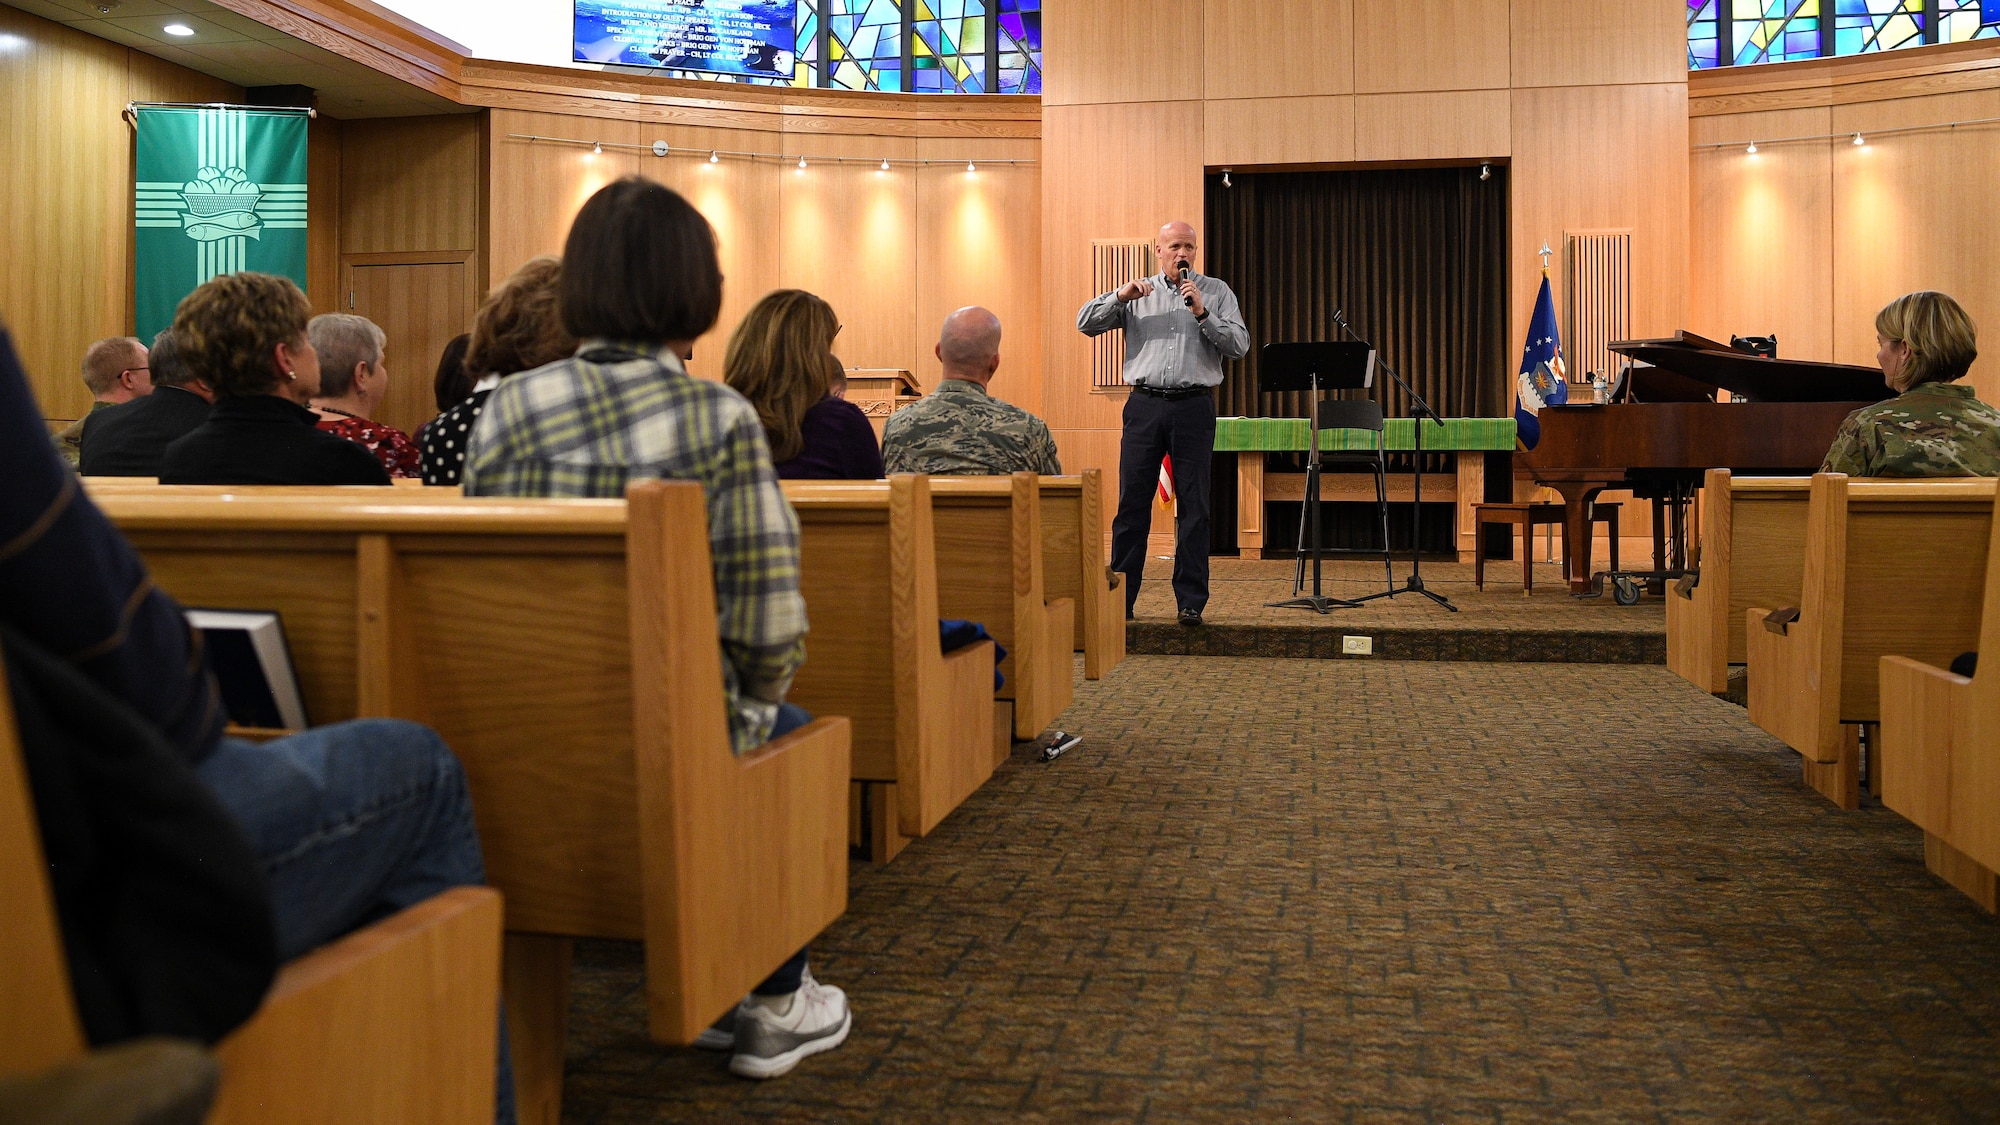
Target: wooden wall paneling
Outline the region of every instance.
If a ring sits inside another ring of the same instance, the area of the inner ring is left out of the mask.
[[[1355,92],[1376,93],[1437,90],[1504,89],[1509,85],[1509,0],[1353,0]]]
[[[0,54],[0,195],[0,230],[12,268],[0,272],[0,311],[48,419],[66,422],[85,412],[91,399],[77,372],[82,352],[94,339],[128,330],[127,264],[130,253],[130,128],[120,116],[128,95],[126,49],[7,7],[0,7],[0,34],[20,42]]]
[[[1076,313],[1093,293],[1090,246],[1092,238],[1153,238],[1161,224],[1178,218],[1201,226],[1203,211],[1201,102],[1164,102],[1093,106],[1048,106],[1045,111],[1042,157],[1044,357],[1044,416],[1054,430],[1118,429],[1123,395],[1091,393],[1089,342],[1075,328]],[[1107,464],[1064,464],[1069,473],[1093,467],[1115,472],[1115,459]]]
[[[779,286],[802,288],[819,294],[833,305],[844,327],[835,342],[835,351],[847,367],[910,368],[916,363],[916,170],[908,163],[917,157],[914,138],[794,135],[784,137],[786,164],[779,173]],[[837,163],[827,158],[866,156],[868,163]],[[883,173],[875,162],[885,157],[892,161],[891,170]],[[794,166],[801,157],[808,162],[804,169]]]
[[[343,254],[443,250],[476,251],[479,238],[479,115],[466,114],[425,117],[357,120],[344,123],[341,186],[340,248]]]
[[[1354,91],[1354,0],[1318,0],[1308,5],[1292,0],[1206,0],[1201,31],[1203,94],[1209,100],[1349,94]]]
[[[1877,311],[1891,299],[1917,289],[1940,289],[1960,301],[1990,341],[2000,329],[2000,279],[1992,265],[2000,256],[2000,200],[1990,188],[2000,164],[2000,126],[1986,125],[1872,136],[1870,131],[2000,116],[2000,90],[1834,107],[1831,128],[1837,133],[1862,132],[1866,145],[1834,141],[1833,339],[1836,361],[1872,366],[1877,349],[1872,325]],[[1985,401],[2000,399],[2000,363],[1982,357],[1973,367],[1969,381]]]
[[[622,149],[595,154],[583,146],[512,139],[508,134],[637,142],[638,131],[613,122],[559,115],[495,110],[488,114],[489,189],[491,280],[498,283],[535,255],[560,255],[573,217],[590,195],[619,176],[637,170],[637,156]]]
[[[1769,143],[1778,138],[1823,135],[1831,129],[1831,111],[1822,108],[1692,119],[1691,125],[1690,228],[1691,251],[1689,329],[1725,342],[1731,333],[1750,335],[1778,334],[1781,357],[1825,361],[1833,360],[1833,145],[1828,141]],[[1745,148],[1758,136],[1766,141],[1753,156]]]
[[[1689,147],[1685,81],[1652,85],[1519,89],[1513,91],[1510,342],[1523,339],[1542,273],[1536,252],[1545,240],[1556,251],[1549,273],[1559,292],[1561,283],[1560,240],[1564,230],[1633,228],[1633,332],[1640,336],[1659,336],[1681,327],[1687,315]]]
[[[1524,87],[1667,83],[1685,83],[1687,76],[1685,8],[1656,0],[1513,0],[1511,7],[1512,83],[1516,89]]]
[[[922,138],[915,145],[919,158],[949,161],[916,171],[914,371],[925,390],[934,389],[942,374],[933,349],[944,318],[958,307],[977,304],[989,308],[1002,320],[1002,365],[990,389],[995,396],[1040,414],[1043,404],[1043,326],[1041,302],[1041,169],[1034,163],[1007,165],[989,161],[1012,158],[1035,161],[1041,148],[1038,141]],[[978,170],[969,174],[960,161],[974,162]]]
[[[1511,98],[1506,89],[1363,95],[1355,97],[1353,159],[1361,161],[1463,160],[1510,155]]]
[[[1355,98],[1350,95],[1208,100],[1205,104],[1203,159],[1208,167],[1352,162],[1355,158]]]
[[[1044,106],[1198,99],[1203,95],[1203,0],[1065,0],[1044,6]]]
[[[383,329],[387,338],[383,361],[390,373],[388,394],[374,419],[410,433],[437,414],[432,377],[444,346],[455,336],[470,329],[471,315],[477,303],[472,274],[472,253],[463,252],[456,261],[395,261],[399,258],[440,257],[434,254],[350,256],[346,261],[347,292],[353,303],[349,311],[368,317]]]
[[[346,303],[340,288],[340,196],[343,137],[343,122],[321,115],[308,124],[308,241],[307,295],[316,312],[334,311]]]

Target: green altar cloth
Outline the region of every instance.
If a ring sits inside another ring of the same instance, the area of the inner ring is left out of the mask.
[[[1304,451],[1309,447],[1307,419],[1246,418],[1218,418],[1214,449],[1219,452]],[[1516,448],[1516,425],[1512,418],[1447,418],[1442,425],[1428,421],[1423,436],[1424,451],[1510,451]],[[1374,449],[1375,433],[1364,430],[1322,430],[1321,449],[1328,451],[1365,451]],[[1413,451],[1416,424],[1410,419],[1387,419],[1384,429],[1385,448],[1390,451]]]

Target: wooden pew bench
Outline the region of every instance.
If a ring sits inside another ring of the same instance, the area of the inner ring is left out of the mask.
[[[845,808],[850,771],[848,721],[827,716],[740,759],[732,752],[725,718],[705,502],[697,484],[635,483],[625,500],[517,500],[427,496],[427,489],[321,490],[306,503],[294,490],[111,491],[97,501],[139,549],[159,585],[186,605],[280,612],[310,717],[316,724],[367,715],[415,719],[436,728],[465,763],[490,881],[506,895],[506,993],[523,1121],[558,1121],[571,939],[597,937],[645,941],[650,1032],[659,1043],[686,1044],[846,908]]]
[[[1851,480],[1840,474],[1818,474],[1811,479],[1804,568],[1796,619],[1786,621],[1790,608],[1745,610],[1751,720],[1802,754],[1806,782],[1843,809],[1859,808],[1859,726],[1879,722],[1880,657],[1898,654],[1940,666],[1977,644],[1995,486],[1994,479]]]
[[[853,723],[851,843],[859,843],[876,863],[891,860],[909,838],[925,835],[990,777],[993,769],[993,643],[983,642],[946,654],[941,653],[933,514],[929,482],[923,476],[899,476],[884,482],[786,481],[783,487],[800,520],[802,583],[808,614],[807,656],[788,698],[813,713],[844,713]]]
[[[414,1121],[480,1125],[492,1122],[500,980],[501,897],[488,887],[452,889],[285,964],[256,1014],[217,1045],[223,1078],[207,1120],[218,1125],[275,1122]],[[0,675],[0,900],[8,904],[0,944],[0,1078],[31,1074],[83,1056],[87,1049],[70,982],[6,680]]]
[[[1806,519],[1811,478],[1735,478],[1727,469],[1707,471],[1700,506],[1698,582],[1687,590],[1672,582],[1667,589],[1667,663],[1670,670],[1712,694],[1728,692],[1728,666],[1747,663],[1746,610],[1798,605],[1804,568]]]
[[[1101,470],[1088,469],[1078,476],[1040,477],[1045,594],[1051,600],[1069,599],[1075,604],[1073,650],[1085,654],[1085,679],[1098,680],[1125,658],[1124,576],[1109,570],[1106,554],[1108,528],[1105,522]]]
[[[1925,831],[1927,867],[1992,913],[2000,909],[2000,739],[2000,520],[1994,520],[1988,543],[1977,649],[1982,659],[1972,678],[1955,675],[1934,663],[1896,655],[1880,659],[1879,758],[1882,802]]]
[[[1013,703],[1013,736],[1018,739],[1033,738],[1051,724],[1073,699],[1073,661],[1076,603],[1068,598],[1047,599],[1039,484],[1036,474],[1018,473],[1008,477],[931,477],[940,611],[945,618],[979,621],[1009,654],[999,667],[1008,681],[997,696]]]

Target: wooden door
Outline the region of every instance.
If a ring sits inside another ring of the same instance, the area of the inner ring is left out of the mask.
[[[375,419],[411,434],[438,413],[432,385],[439,357],[449,340],[471,328],[467,302],[467,263],[461,261],[401,264],[356,264],[349,266],[349,311],[368,318],[382,328],[387,338],[384,360],[390,374],[388,395]]]

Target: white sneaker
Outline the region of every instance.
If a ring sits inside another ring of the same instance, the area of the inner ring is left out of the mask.
[[[789,996],[790,1004],[781,1015],[769,1002],[783,998],[749,998],[736,1009],[734,1034],[735,1050],[730,1063],[731,1072],[744,1078],[767,1079],[785,1075],[806,1057],[835,1048],[845,1041],[851,1026],[851,1013],[843,990],[819,983],[806,971],[799,990]]]
[[[732,1050],[735,1043],[737,1019],[742,1006],[749,1000],[746,996],[746,1000],[733,1007],[696,1038],[692,1045],[699,1049],[715,1051]]]

